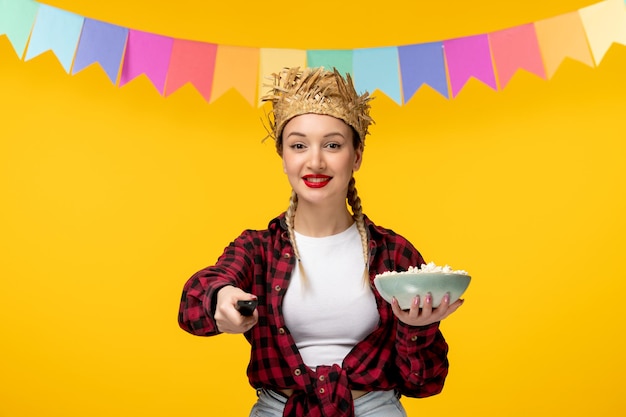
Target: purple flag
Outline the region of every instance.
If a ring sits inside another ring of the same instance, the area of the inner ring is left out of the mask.
[[[128,39],[120,81],[120,86],[124,85],[139,75],[144,74],[148,77],[160,93],[163,94],[168,70],[171,53],[173,46],[173,38],[130,29]]]
[[[449,75],[452,91],[452,95],[456,96],[470,78],[473,77],[483,82],[494,89],[498,89],[497,88],[490,50],[488,35],[484,34],[444,41],[444,50],[448,66]]]
[[[407,103],[423,84],[427,84],[448,99],[449,95],[445,66],[443,47],[442,42],[434,42],[421,44],[402,46],[398,47],[403,90],[404,102]]]
[[[74,74],[80,71],[93,63],[97,62],[100,64],[114,84],[116,83],[126,43],[128,33],[128,29],[114,25],[90,19],[85,19],[83,29],[77,51],[72,72]]]

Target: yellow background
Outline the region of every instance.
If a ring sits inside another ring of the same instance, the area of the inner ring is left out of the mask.
[[[194,337],[177,328],[177,309],[182,285],[193,272],[215,261],[225,245],[246,227],[261,227],[287,206],[289,189],[279,161],[260,121],[262,113],[232,91],[209,106],[191,86],[163,99],[144,76],[119,89],[97,65],[70,77],[50,52],[25,63],[16,56],[5,36],[0,39],[0,193],[0,416],[246,416],[256,396],[246,380],[247,346],[242,336]],[[626,407],[622,377],[626,371],[623,298],[626,282],[625,158],[626,46],[614,45],[597,69],[567,59],[549,82],[521,71],[504,90],[496,92],[473,79],[454,100],[446,100],[427,86],[402,108],[380,93],[374,102],[372,128],[357,183],[366,213],[375,221],[407,236],[422,252],[426,259],[469,271],[474,277],[461,310],[441,325],[450,344],[451,371],[443,394],[427,399],[402,399],[410,415],[551,416],[621,415]],[[489,32],[577,10],[595,1],[489,1],[407,2],[401,1],[295,2],[117,1],[101,2],[58,0],[47,3],[95,19],[171,36],[232,45],[313,49],[388,46],[439,40]]]

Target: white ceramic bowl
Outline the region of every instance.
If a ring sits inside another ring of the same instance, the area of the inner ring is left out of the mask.
[[[400,307],[403,309],[409,309],[415,296],[420,295],[420,307],[422,307],[426,295],[430,292],[433,298],[433,307],[437,307],[446,293],[450,292],[450,303],[456,302],[465,291],[469,285],[471,278],[469,275],[454,273],[397,273],[399,274],[380,275],[375,277],[374,282],[375,286],[383,298],[390,303],[393,297],[397,299]]]

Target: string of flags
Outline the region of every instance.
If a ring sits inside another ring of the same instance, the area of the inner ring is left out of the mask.
[[[626,44],[626,0],[607,0],[561,15],[493,32],[433,42],[386,47],[333,50],[311,50],[246,47],[188,40],[132,29],[85,17],[31,0],[0,0],[0,36],[6,35],[19,58],[28,61],[48,51],[52,51],[66,72],[73,75],[93,64],[99,64],[113,84],[122,87],[141,75],[145,75],[162,96],[169,96],[189,82],[209,104],[234,87],[251,105],[260,105],[260,98],[265,92],[268,75],[285,66],[323,66],[351,74],[358,92],[379,90],[399,104],[406,104],[422,86],[427,85],[448,99],[456,97],[472,77],[495,90],[504,89],[518,70],[524,70],[544,79],[550,79],[564,60],[570,58],[592,67],[598,66],[613,43]]]

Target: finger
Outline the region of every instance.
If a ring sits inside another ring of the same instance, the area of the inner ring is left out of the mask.
[[[461,306],[463,305],[464,301],[463,299],[459,299],[449,306],[446,312],[446,317],[453,313],[454,312]]]
[[[438,320],[440,321],[446,318],[456,311],[464,302],[465,301],[460,299],[455,301],[455,302],[448,306],[444,313],[443,310],[441,316]]]
[[[391,301],[392,310],[396,316],[400,317],[401,314],[403,314],[403,312],[400,307],[398,301],[395,297],[392,297],[392,303]]]
[[[442,310],[440,311],[445,311],[448,307],[450,303],[450,294],[448,291],[442,298],[438,307],[437,308]]]
[[[256,319],[251,319],[253,320],[246,320],[243,324],[242,322],[242,327],[244,332],[250,330],[256,325],[257,321]]]
[[[420,310],[420,302],[421,300],[419,295],[416,295],[413,299],[409,311],[409,317],[413,318],[417,318],[419,316]]]
[[[428,317],[432,314],[433,306],[433,298],[431,293],[430,292],[425,296],[422,308],[422,316],[424,317]]]

